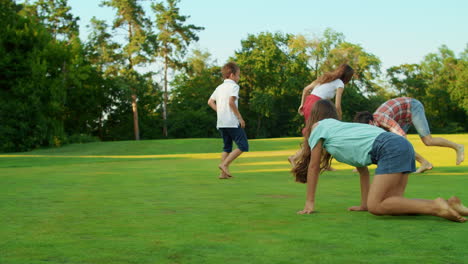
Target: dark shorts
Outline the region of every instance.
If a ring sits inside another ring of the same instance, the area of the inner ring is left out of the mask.
[[[372,146],[371,157],[373,163],[377,164],[376,175],[382,174],[399,173],[410,173],[416,171],[415,162],[415,153],[412,145],[406,138],[390,132],[384,132],[376,138]]]
[[[246,134],[243,128],[239,127],[237,128],[219,128],[220,133],[224,143],[223,152],[227,152],[228,153],[232,152],[233,142],[234,141],[239,149],[243,152],[247,152],[249,151],[249,147]]]

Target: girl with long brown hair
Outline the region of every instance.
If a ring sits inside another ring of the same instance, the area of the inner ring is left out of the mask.
[[[319,174],[328,167],[332,156],[339,161],[357,167],[360,175],[361,197],[361,205],[348,208],[352,211],[368,211],[375,215],[390,215],[421,214],[438,216],[455,222],[464,222],[468,219],[461,216],[468,216],[468,208],[464,207],[459,198],[454,196],[448,200],[437,198],[433,200],[415,199],[408,199],[403,196],[407,183],[409,173],[415,171],[414,149],[407,139],[374,126],[365,124],[341,122],[336,119],[337,113],[332,103],[327,103],[320,100],[313,108],[305,129],[305,137],[300,154],[292,170],[297,182],[307,183],[307,196],[304,209],[297,213],[302,214],[309,214],[315,211],[315,195]],[[371,163],[378,165],[371,185],[368,168]]]
[[[305,121],[307,121],[311,110],[315,102],[321,99],[331,99],[335,96],[335,103],[337,110],[338,118],[342,120],[341,100],[345,85],[348,84],[354,74],[354,69],[347,64],[342,64],[333,71],[325,73],[319,77],[313,82],[304,88],[301,99],[301,104],[298,110],[299,114],[304,116]]]

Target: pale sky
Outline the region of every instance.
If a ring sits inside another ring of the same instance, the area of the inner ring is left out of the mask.
[[[336,0],[332,1],[300,0],[281,1],[277,0],[181,0],[179,4],[181,14],[190,16],[187,23],[206,28],[198,34],[201,40],[192,46],[209,52],[219,65],[224,64],[235,51],[241,48],[240,42],[250,34],[257,34],[261,32],[277,32],[297,34],[303,34],[310,37],[320,36],[327,27],[344,34],[346,41],[361,45],[366,52],[374,54],[382,61],[383,69],[406,63],[420,63],[426,54],[436,52],[441,45],[445,44],[458,55],[465,49],[468,43],[468,0],[358,0],[352,1]],[[80,28],[81,36],[85,41],[89,30],[86,26],[94,15],[99,19],[108,20],[110,25],[114,17],[115,11],[108,7],[99,7],[100,0],[68,0],[74,15],[80,17]],[[148,14],[153,15],[149,7],[151,0],[140,0]]]

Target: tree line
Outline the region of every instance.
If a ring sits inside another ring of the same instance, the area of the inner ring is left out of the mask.
[[[58,146],[76,142],[145,139],[217,137],[215,114],[206,103],[214,88],[222,82],[219,64],[204,50],[189,50],[191,44],[198,41],[198,33],[205,28],[188,23],[188,16],[179,13],[179,0],[152,1],[150,13],[146,13],[138,0],[100,0],[101,5],[111,8],[116,12],[112,26],[97,18],[91,20],[91,32],[86,40],[79,39],[78,17],[74,15],[66,0],[39,0],[21,3],[11,0],[0,0],[0,109],[0,152],[24,151],[40,147]],[[420,64],[405,64],[392,67],[381,73],[381,59],[367,51],[360,45],[348,42],[343,34],[327,28],[321,35],[313,37],[276,32],[249,33],[241,42],[241,48],[230,57],[241,67],[239,108],[247,124],[246,132],[249,138],[300,136],[303,120],[297,113],[303,87],[322,74],[342,63],[348,63],[357,71],[351,83],[346,86],[343,98],[343,119],[350,122],[356,111],[373,111],[385,100],[398,96],[411,96],[423,102],[433,133],[458,133],[468,131],[467,117],[468,109],[468,47],[458,56],[446,46],[440,46],[436,52],[426,55]],[[140,70],[151,64],[159,65],[160,70],[153,72]],[[124,36],[123,40],[115,37],[117,31]]]

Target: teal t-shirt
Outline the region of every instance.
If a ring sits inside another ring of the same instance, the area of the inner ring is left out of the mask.
[[[318,125],[313,130],[309,138],[309,144],[312,150],[319,140],[323,138],[323,146],[337,161],[357,167],[367,166],[372,164],[370,152],[371,152],[373,144],[378,135],[386,131],[378,127],[366,124],[342,122],[335,119],[325,119],[318,122]]]

